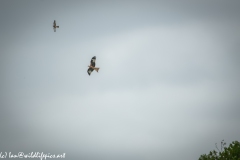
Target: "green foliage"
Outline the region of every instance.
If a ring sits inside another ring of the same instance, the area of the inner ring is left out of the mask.
[[[230,147],[225,147],[226,144],[223,139],[221,142],[221,150],[218,149],[217,144],[216,147],[218,151],[218,152],[214,150],[209,153],[208,155],[204,154],[200,156],[199,160],[240,160],[240,142],[236,141],[234,141],[228,146]]]

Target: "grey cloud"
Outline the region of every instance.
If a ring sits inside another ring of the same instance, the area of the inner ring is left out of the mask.
[[[91,160],[100,159],[163,159],[167,160],[178,159],[196,159],[202,154],[206,153],[215,148],[215,144],[223,139],[228,143],[239,139],[239,79],[239,52],[238,41],[240,36],[239,31],[239,1],[202,1],[196,2],[184,1],[104,1],[100,2],[94,1],[40,1],[36,2],[24,1],[1,1],[0,28],[0,72],[1,76],[0,83],[0,126],[1,130],[0,141],[0,152],[43,152],[55,154],[66,153],[66,159],[87,159]],[[94,72],[90,77],[87,73],[87,67],[92,56],[97,56],[96,65],[100,67],[99,73]],[[55,34],[50,26],[55,18],[61,27]]]

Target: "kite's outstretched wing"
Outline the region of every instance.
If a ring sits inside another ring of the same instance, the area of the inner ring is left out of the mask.
[[[90,60],[90,65],[93,67],[95,67],[96,56],[92,57],[91,62]]]
[[[95,69],[91,67],[95,67],[96,56],[95,56],[93,57],[92,58],[90,62],[90,66],[88,70],[87,71],[89,75],[89,77],[94,70]]]
[[[89,75],[89,77],[94,69],[93,68],[89,68],[87,71]]]

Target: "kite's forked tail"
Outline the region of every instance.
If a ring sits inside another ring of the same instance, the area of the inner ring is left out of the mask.
[[[88,66],[88,67],[93,69],[98,72],[98,70],[101,68],[97,68],[90,66]]]
[[[101,68],[94,68],[98,73],[98,70]]]

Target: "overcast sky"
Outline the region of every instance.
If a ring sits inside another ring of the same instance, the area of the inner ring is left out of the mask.
[[[240,1],[210,0],[197,1],[185,0],[158,0],[120,1],[40,0],[36,1],[28,0],[0,0],[0,147],[0,152],[24,153],[39,152],[54,154],[66,153],[66,160],[191,160],[198,159],[201,154],[206,154],[224,139],[228,146],[234,140],[240,141],[240,71]],[[99,72],[93,72],[90,77],[87,73],[88,66],[93,55],[97,57],[96,66],[100,68]],[[60,27],[54,33],[52,25],[54,19]]]

